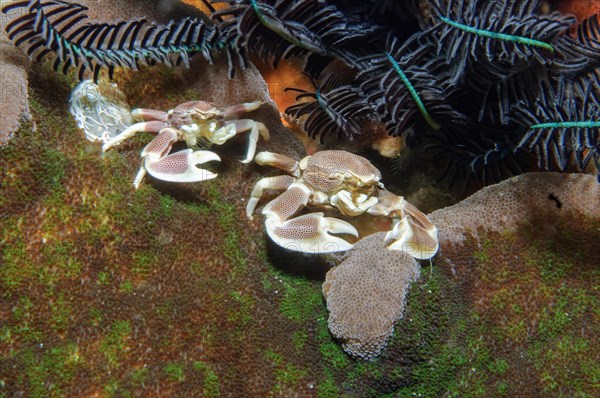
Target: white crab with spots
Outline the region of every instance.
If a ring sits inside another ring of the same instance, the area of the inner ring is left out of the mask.
[[[402,197],[387,191],[381,182],[381,172],[366,159],[350,152],[336,150],[319,151],[298,162],[289,157],[269,152],[259,152],[254,160],[261,165],[270,165],[285,171],[288,175],[263,178],[256,183],[247,206],[247,216],[251,218],[264,190],[284,190],[284,192],[267,204],[261,212],[266,216],[265,225],[268,234],[275,243],[287,249],[311,253],[324,253],[348,250],[353,246],[344,239],[329,234],[350,234],[358,237],[358,232],[350,223],[335,218],[325,217],[323,213],[312,213],[296,216],[304,207],[329,206],[337,209],[346,216],[355,216],[365,213],[393,218],[393,226],[385,238],[388,249],[405,251],[418,259],[429,259],[435,255],[439,247],[436,228],[425,215]]]
[[[158,179],[173,182],[197,182],[214,178],[218,175],[196,166],[212,161],[220,161],[219,156],[211,151],[197,149],[199,141],[220,145],[238,133],[249,131],[249,142],[245,159],[241,161],[246,164],[253,159],[260,134],[266,140],[269,140],[269,132],[265,125],[252,119],[237,119],[242,114],[258,109],[264,103],[259,101],[235,105],[224,108],[218,108],[214,104],[204,101],[189,101],[181,104],[167,112],[149,109],[137,109],[131,112],[135,120],[143,120],[129,127],[117,136],[103,144],[103,152],[141,131],[159,133],[141,152],[142,162],[138,173],[134,180],[134,187],[138,187],[146,172]],[[172,146],[176,141],[185,141],[189,149],[170,154]]]

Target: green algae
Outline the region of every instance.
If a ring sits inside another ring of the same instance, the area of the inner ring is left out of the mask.
[[[315,319],[324,306],[322,296],[320,290],[320,284],[316,284],[304,278],[296,276],[288,275],[284,277],[279,276],[283,282],[281,289],[281,299],[279,309],[282,315],[288,319],[299,323],[303,323]]]
[[[144,276],[149,274],[154,268],[156,264],[155,259],[156,257],[153,251],[148,250],[146,251],[138,251],[132,254],[132,258],[133,260],[131,270],[133,274]]]
[[[210,364],[201,361],[197,361],[193,363],[193,369],[201,374],[203,378],[203,382],[202,393],[204,397],[209,398],[215,398],[220,396],[220,384],[218,375],[214,371],[210,365]]]
[[[73,305],[64,292],[59,292],[57,295],[51,292],[48,294],[49,298],[50,316],[49,321],[49,325],[52,330],[56,332],[66,332],[69,327],[69,321],[73,311]]]
[[[17,355],[23,365],[23,373],[17,377],[20,382],[27,385],[30,397],[59,397],[63,396],[63,389],[73,378],[76,371],[82,360],[79,354],[79,349],[74,343],[62,346],[56,346],[48,349],[41,353],[37,353],[30,349],[21,350]]]
[[[8,227],[3,228],[4,236],[2,240],[3,251],[2,256],[3,263],[0,269],[0,280],[3,286],[2,297],[9,297],[20,288],[23,283],[32,278],[37,278],[38,274],[34,263],[29,260],[26,246],[23,240],[20,236],[15,236],[21,221],[14,218],[7,220]]]
[[[127,341],[129,338],[132,330],[130,321],[126,320],[118,320],[111,325],[105,337],[101,341],[99,351],[104,355],[109,367],[112,368],[117,368],[121,366],[121,360],[127,349]]]
[[[183,383],[186,379],[184,366],[181,364],[176,362],[172,362],[165,365],[163,370],[169,380],[179,383]]]
[[[319,345],[319,351],[322,355],[323,359],[327,365],[335,369],[345,369],[350,365],[350,361],[348,357],[344,352],[340,346],[340,345],[332,341],[328,341]]]
[[[235,206],[225,201],[220,192],[220,187],[221,183],[218,181],[211,181],[207,187],[208,203],[212,213],[216,214],[218,225],[222,228],[224,235],[222,238],[222,254],[233,264],[233,271],[236,276],[245,272],[247,267],[247,254],[242,250],[241,235],[239,228],[238,215]]]
[[[325,371],[325,379],[320,382],[317,387],[317,398],[336,398],[342,396],[335,380],[332,373]]]
[[[125,293],[129,294],[133,292],[134,290],[134,286],[133,282],[129,280],[124,280],[126,281],[121,282],[119,286],[119,291]]]
[[[475,257],[478,262],[476,269],[481,273],[480,279],[490,285],[488,307],[471,309],[468,320],[471,325],[464,341],[467,348],[467,364],[458,374],[458,383],[453,389],[453,394],[463,396],[512,396],[521,388],[531,388],[535,395],[568,396],[592,396],[598,373],[598,365],[589,360],[598,354],[594,347],[592,335],[580,335],[582,330],[598,322],[597,312],[600,304],[597,296],[590,291],[589,281],[598,280],[598,271],[592,267],[579,267],[575,273],[574,261],[584,261],[585,250],[593,250],[591,244],[576,238],[565,223],[559,220],[558,228],[565,232],[560,237],[560,241],[536,236],[534,231],[526,230],[522,231],[526,238],[505,234],[500,237],[495,237],[493,246],[489,245],[486,250],[495,250],[489,258],[503,258],[496,253],[509,247],[516,248],[525,240],[528,244],[519,249],[525,254],[522,264],[502,260],[493,263],[483,256]],[[572,247],[579,247],[579,254],[570,253]],[[591,223],[587,231],[595,231],[595,225]],[[507,346],[515,347],[510,350],[502,350]],[[526,380],[521,379],[523,373],[527,373]]]
[[[309,375],[309,370],[295,365],[286,360],[283,355],[269,349],[264,354],[265,359],[270,362],[274,369],[273,373],[274,377],[274,384],[271,390],[273,394],[278,395],[285,394],[286,391],[295,391],[299,388],[299,383]]]
[[[308,369],[303,369],[292,364],[288,363],[283,368],[279,368],[274,371],[275,385],[272,390],[276,394],[291,390],[292,391],[298,390],[299,382],[304,379],[309,373]]]
[[[134,388],[138,388],[143,386],[149,376],[149,369],[146,367],[142,367],[138,368],[135,368],[131,370],[128,376],[128,381],[130,385]]]
[[[236,291],[231,291],[229,295],[235,304],[231,306],[227,309],[227,317],[228,321],[235,323],[239,328],[243,328],[249,325],[253,319],[253,314],[252,310],[255,305],[255,299],[250,295],[242,294]]]
[[[307,332],[305,330],[301,329],[297,330],[292,333],[292,342],[297,351],[299,351],[303,349],[304,348],[309,337]]]

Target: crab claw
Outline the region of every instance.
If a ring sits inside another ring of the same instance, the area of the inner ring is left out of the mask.
[[[390,250],[399,250],[404,251],[411,255],[415,258],[421,260],[430,259],[437,253],[439,246],[437,238],[437,229],[433,226],[427,229],[417,223],[408,215],[406,215],[394,225],[391,231],[386,234],[385,240],[386,244],[393,240],[393,242],[386,247]]]
[[[144,167],[147,172],[154,177],[160,180],[172,182],[196,182],[208,180],[217,177],[217,174],[205,169],[196,166],[207,163],[211,161],[221,161],[220,157],[216,154],[210,151],[203,150],[199,151],[194,151],[191,149],[187,149],[169,155],[156,160],[147,157],[144,162]],[[133,185],[138,186],[142,178],[137,178]]]
[[[369,197],[366,195],[360,195],[355,199],[353,199],[352,194],[346,190],[340,190],[339,192],[331,197],[331,203],[341,211],[344,215],[356,216],[362,214],[374,205],[378,203],[378,199],[374,197]]]
[[[267,217],[265,224],[267,232],[271,239],[280,246],[290,250],[317,254],[330,253],[349,250],[353,245],[342,239],[329,234],[349,234],[357,237],[359,232],[350,224],[344,221],[334,218],[324,217],[324,213],[314,213],[300,216],[281,223],[279,217]]]

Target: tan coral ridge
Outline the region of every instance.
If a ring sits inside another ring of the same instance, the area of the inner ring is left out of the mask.
[[[12,44],[8,38],[4,30],[6,23],[3,15],[0,24],[0,104],[1,108],[0,117],[0,147],[5,146],[11,139],[13,134],[18,128],[22,116],[29,117],[29,111],[27,99],[27,93],[28,87],[27,80],[27,76],[29,68],[29,61],[26,55]]]
[[[420,265],[410,256],[401,252],[391,252],[383,246],[382,232],[370,236],[357,243],[340,264],[327,273],[323,291],[330,314],[328,323],[331,332],[342,344],[345,351],[352,356],[368,360],[377,357],[385,347],[393,332],[394,326],[402,317],[408,288],[419,277]],[[452,259],[444,257],[444,251],[453,252],[452,248],[463,243],[469,236],[478,239],[477,231],[488,232],[515,233],[520,226],[536,220],[547,220],[550,227],[557,219],[576,213],[592,219],[600,219],[600,186],[591,174],[527,173],[485,188],[455,205],[434,211],[428,216],[438,229],[441,252],[435,260],[439,267],[446,259],[451,263]]]

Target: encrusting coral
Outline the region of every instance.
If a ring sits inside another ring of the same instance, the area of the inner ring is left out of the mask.
[[[384,241],[385,233],[377,233],[360,240],[339,265],[328,272],[323,287],[323,294],[326,300],[329,313],[328,325],[333,336],[340,341],[345,351],[352,356],[368,360],[377,356],[386,345],[394,330],[394,326],[402,317],[406,295],[411,284],[420,276],[420,266],[414,258],[405,252],[387,250]]]
[[[528,223],[533,217],[540,217],[551,222],[562,213],[574,211],[595,219],[600,218],[600,186],[592,176],[583,174],[527,173],[512,178],[501,183],[484,188],[458,204],[434,211],[429,216],[433,223],[438,227],[440,244],[442,247],[459,243],[465,240],[467,232],[476,237],[479,228],[495,232],[512,232],[520,225]]]
[[[29,110],[27,98],[28,94],[27,76],[29,67],[29,60],[25,54],[14,46],[8,38],[4,29],[6,24],[6,18],[2,15],[0,18],[0,104],[1,108],[0,117],[0,147],[4,146],[11,140],[13,133],[17,130],[21,118],[29,116]]]
[[[545,220],[548,225],[536,225],[542,231],[551,228],[554,223],[573,212],[590,219],[600,220],[600,186],[591,175],[547,173],[527,173],[485,188],[455,205],[434,211],[428,216],[437,228],[441,251],[435,259],[436,266],[442,266],[444,261],[454,262],[454,258],[444,256],[444,249],[454,254],[456,245],[461,245],[468,239],[473,238],[479,239],[478,231],[484,233],[516,234],[522,226],[527,225],[535,220]],[[356,357],[371,359],[379,355],[393,332],[394,326],[402,316],[409,285],[418,278],[420,267],[411,257],[401,252],[389,252],[382,243],[383,233],[377,233],[360,240],[338,266],[328,272],[323,287],[329,313],[329,326],[333,336],[340,340],[345,351]]]

